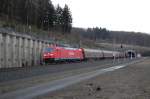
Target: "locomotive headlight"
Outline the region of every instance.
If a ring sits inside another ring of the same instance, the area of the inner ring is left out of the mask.
[[[50,54],[50,56],[53,56],[55,54]]]
[[[50,55],[50,53],[47,53],[47,55]]]
[[[82,49],[79,49],[79,51],[82,51]]]
[[[46,53],[49,55],[51,55],[51,53]]]

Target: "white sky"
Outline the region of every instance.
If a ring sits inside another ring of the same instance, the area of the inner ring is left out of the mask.
[[[73,21],[73,26],[76,27],[84,27],[82,28],[94,27],[98,26],[99,27],[104,27],[110,30],[123,30],[128,31],[145,32],[150,33],[150,0],[52,0],[53,4],[56,5],[59,3],[62,7],[66,4],[68,5],[72,13]]]

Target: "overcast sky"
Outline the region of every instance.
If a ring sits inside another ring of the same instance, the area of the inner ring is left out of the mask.
[[[104,27],[110,30],[123,30],[128,31],[145,32],[150,33],[150,0],[52,0],[53,4],[56,5],[59,3],[62,7],[66,4],[68,5],[72,13],[73,21],[73,26],[76,27],[84,27],[82,28],[94,27],[98,26],[99,27]]]

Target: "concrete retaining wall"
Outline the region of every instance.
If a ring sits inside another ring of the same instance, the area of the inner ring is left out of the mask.
[[[42,53],[43,49],[51,44],[49,41],[41,40],[31,37],[27,35],[22,35],[15,33],[8,33],[0,32],[0,68],[11,68],[15,67],[30,66],[36,66],[42,63]]]

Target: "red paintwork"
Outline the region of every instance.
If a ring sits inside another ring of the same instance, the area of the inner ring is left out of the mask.
[[[47,48],[51,48],[54,49],[50,52],[44,52],[43,57],[43,59],[56,59],[54,60],[58,59],[56,60],[63,59],[78,59],[83,60],[84,56],[83,53],[83,49],[75,48],[60,47],[56,46],[51,46]]]

